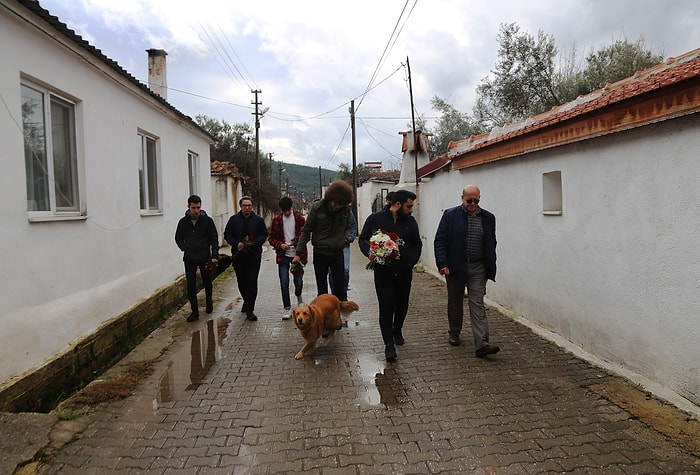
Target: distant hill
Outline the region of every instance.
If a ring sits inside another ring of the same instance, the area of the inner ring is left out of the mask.
[[[319,178],[319,168],[282,162],[274,161],[272,177],[274,183],[278,183],[279,179],[279,164],[285,171],[281,175],[283,189],[289,184],[289,195],[297,195],[299,198],[303,191],[305,197],[309,202],[320,197],[321,183],[324,187],[337,178],[339,172],[326,169],[321,169]]]

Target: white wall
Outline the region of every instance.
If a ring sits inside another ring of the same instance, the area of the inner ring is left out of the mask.
[[[489,282],[487,296],[491,300],[573,342],[591,354],[639,374],[700,405],[700,322],[700,163],[700,118],[698,114],[596,139],[458,171],[440,172],[429,182],[421,185],[419,198],[421,202],[420,229],[430,237],[423,253],[423,264],[436,273],[433,249],[434,233],[443,209],[459,204],[462,186],[473,182],[481,188],[481,206],[497,215],[498,264],[497,283]],[[559,169],[562,175],[563,215],[546,217],[542,212],[542,174]],[[492,338],[507,349],[508,342]]]
[[[4,196],[4,229],[0,257],[0,302],[0,383],[43,363],[101,325],[183,274],[182,256],[174,241],[175,226],[187,207],[188,183],[187,152],[192,151],[200,155],[202,199],[210,204],[209,145],[205,135],[188,125],[167,108],[145,98],[145,94],[113,71],[89,64],[23,22],[19,22],[3,13],[0,17],[0,49],[4,63],[0,71],[0,141],[3,145],[1,184]],[[84,177],[81,192],[86,208],[87,220],[29,223],[27,216],[24,155],[20,101],[20,74],[28,75],[77,100],[77,146]],[[140,215],[137,152],[137,132],[140,128],[160,138],[162,215],[144,217]]]

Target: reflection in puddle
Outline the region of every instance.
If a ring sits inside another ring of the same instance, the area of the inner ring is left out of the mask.
[[[153,401],[153,410],[157,409],[159,404],[175,401],[181,399],[180,395],[188,391],[193,391],[203,383],[207,374],[216,361],[222,359],[221,346],[227,335],[228,324],[232,321],[228,318],[221,317],[215,320],[208,320],[204,328],[192,332],[189,350],[185,347],[171,357],[166,370],[160,379],[158,386],[157,399]]]
[[[368,356],[362,356],[358,359],[359,371],[363,378],[368,384],[365,385],[366,394],[363,399],[371,405],[383,405],[386,407],[395,407],[399,405],[404,397],[405,391],[403,384],[398,373],[398,369],[393,366],[386,367],[375,358]]]

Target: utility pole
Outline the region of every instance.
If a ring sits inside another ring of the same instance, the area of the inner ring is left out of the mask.
[[[349,110],[351,118],[351,130],[352,158],[352,186],[354,199],[352,205],[352,210],[356,220],[358,219],[357,198],[357,175],[356,152],[355,118],[354,100],[351,100],[351,104]]]
[[[261,169],[260,165],[259,142],[260,112],[258,106],[262,104],[258,100],[258,94],[262,92],[261,90],[254,90],[250,92],[255,94],[255,100],[253,103],[255,106],[255,112],[253,113],[255,116],[255,148],[257,171],[257,185],[258,195],[256,200],[257,206],[257,214],[260,215],[261,213],[261,205],[260,201],[261,193]]]
[[[407,56],[407,62],[408,78],[409,86],[410,102],[412,121],[413,143],[414,162],[415,178],[415,187],[416,201],[418,201],[419,189],[418,164],[418,144],[415,123],[414,105],[412,88],[410,66],[409,59]],[[417,211],[420,212],[419,208]]]
[[[272,157],[274,153],[273,152],[269,152],[268,154],[270,162],[270,173],[269,177],[270,183],[271,185],[273,182],[273,161]]]
[[[321,166],[318,167],[319,175],[319,197],[322,198],[323,196],[323,187],[321,170]]]

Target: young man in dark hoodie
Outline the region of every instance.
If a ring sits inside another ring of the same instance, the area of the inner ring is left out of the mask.
[[[405,341],[402,332],[403,325],[407,314],[414,266],[419,260],[422,250],[422,243],[417,222],[412,215],[416,194],[407,190],[400,190],[392,193],[390,205],[370,215],[366,220],[358,239],[360,250],[373,264],[375,289],[378,299],[380,328],[385,347],[385,356],[387,361],[395,361],[397,357],[395,345],[403,345]],[[378,230],[388,234],[395,234],[398,238],[396,243],[399,249],[399,257],[385,264],[378,263],[370,252],[370,240]]]
[[[201,207],[201,197],[192,194],[188,199],[188,208],[184,217],[179,220],[175,235],[175,240],[183,255],[187,285],[187,292],[192,312],[186,321],[193,322],[199,318],[199,312],[197,299],[196,278],[197,268],[199,268],[204,286],[206,298],[206,313],[211,313],[213,310],[211,273],[207,271],[206,264],[218,262],[218,233],[214,222]]]

